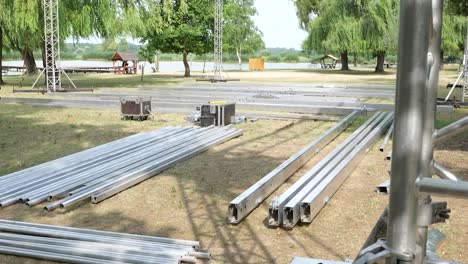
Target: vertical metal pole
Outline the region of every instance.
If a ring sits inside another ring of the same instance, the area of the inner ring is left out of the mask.
[[[432,21],[431,36],[428,55],[427,55],[429,67],[426,100],[424,112],[424,124],[422,128],[423,132],[422,139],[422,148],[420,156],[420,177],[431,177],[433,153],[433,137],[436,115],[436,105],[439,77],[439,73],[441,62],[441,41],[442,19],[443,0],[432,0]],[[428,230],[428,226],[432,224],[432,200],[429,194],[419,199],[418,222],[418,232],[417,243],[421,249],[421,258],[417,259],[417,263],[421,263],[425,260]]]
[[[465,47],[463,60],[464,64],[463,72],[464,76],[464,82],[462,94],[462,102],[465,102],[465,98],[468,97],[468,16],[467,19],[467,31],[465,43]]]
[[[222,45],[223,25],[223,0],[215,0],[215,17],[214,40],[214,72],[213,81],[217,81],[222,80],[223,76],[222,75],[222,53],[223,49]]]
[[[420,173],[420,154],[422,150],[422,142],[426,96],[427,70],[427,57],[429,41],[429,31],[431,8],[431,1],[423,0],[400,0],[400,17],[398,55],[399,65],[397,75],[397,81],[394,138],[392,157],[392,172],[390,196],[388,241],[390,247],[393,251],[391,263],[412,263],[421,256],[420,248],[416,245],[417,227],[418,199],[416,192],[415,182]]]

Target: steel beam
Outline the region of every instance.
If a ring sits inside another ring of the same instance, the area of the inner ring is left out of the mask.
[[[353,122],[353,121],[360,112],[355,111],[336,124],[288,159],[249,188],[240,195],[231,201],[228,207],[228,223],[235,224],[239,223],[274,191],[289,178],[300,168],[312,158],[317,153],[330,142],[334,139]]]
[[[391,179],[389,217],[389,226],[387,235],[389,247],[393,250],[390,263],[407,263],[408,259],[415,258],[416,252],[422,253],[416,244],[417,230],[418,200],[415,183],[420,171],[420,154],[422,150],[422,142],[425,113],[426,88],[428,69],[427,56],[429,48],[430,32],[429,22],[427,18],[431,18],[431,1],[423,0],[400,0],[400,31],[398,54],[399,66],[397,70],[397,81],[394,134],[391,171],[392,175]]]

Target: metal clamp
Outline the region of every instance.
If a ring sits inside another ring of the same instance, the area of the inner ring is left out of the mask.
[[[396,256],[397,259],[404,261],[411,261],[415,258],[414,254],[403,254],[400,252],[396,252],[389,248],[385,239],[379,239],[377,242],[362,250],[359,253],[357,259],[352,263],[357,264],[365,264],[384,263],[387,258],[391,256]]]

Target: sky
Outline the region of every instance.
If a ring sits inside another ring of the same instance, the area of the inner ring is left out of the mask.
[[[255,0],[255,4],[258,14],[253,19],[257,27],[262,31],[264,36],[263,40],[268,48],[290,48],[301,49],[301,43],[307,37],[307,32],[299,28],[299,22],[297,17],[294,3],[290,0]]]
[[[299,22],[295,12],[296,12],[294,3],[290,0],[255,0],[255,7],[257,8],[258,14],[252,18],[255,24],[263,33],[263,39],[267,48],[294,48],[300,50],[302,41],[306,38],[307,32],[299,28]],[[101,43],[101,39],[91,37],[87,39],[80,39],[80,43]],[[132,43],[139,44],[138,40],[134,40],[128,37],[128,41]],[[68,38],[67,42],[71,42],[72,40]]]

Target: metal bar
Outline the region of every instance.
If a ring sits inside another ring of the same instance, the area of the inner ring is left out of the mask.
[[[442,20],[442,12],[443,0],[432,0],[432,21],[431,36],[429,44],[427,57],[428,71],[426,90],[425,105],[423,105],[423,114],[424,114],[422,131],[422,147],[420,155],[420,177],[429,177],[431,174],[431,168],[433,157],[433,134],[435,126],[436,116],[436,105],[439,82],[439,74],[441,63],[441,42]],[[418,212],[417,221],[418,229],[417,244],[421,249],[421,256],[415,259],[417,264],[422,264],[426,258],[426,254],[428,233],[428,229],[432,222],[433,214],[431,196],[427,195],[421,196],[418,202]]]
[[[188,131],[183,128],[172,133],[164,133],[151,139],[142,140],[122,149],[116,149],[115,153],[102,154],[101,157],[91,161],[91,165],[88,167],[89,162],[84,162],[76,166],[72,169],[61,170],[56,173],[54,173],[47,175],[42,175],[33,179],[34,180],[28,179],[25,185],[23,179],[17,180],[13,186],[10,184],[4,185],[4,190],[0,199],[0,204],[2,207],[10,205],[24,195],[31,197],[45,189],[50,191],[55,186],[61,183],[61,181],[71,181],[83,174],[92,174],[107,167],[112,168],[116,166],[115,161],[119,161],[120,157],[123,166],[126,159],[131,159],[134,155],[128,156],[128,152],[134,150],[138,150],[132,154],[136,154],[150,148],[163,146],[167,143],[161,140],[168,140],[170,143],[173,138],[183,137],[185,135],[193,133],[193,131]],[[112,163],[110,159],[114,159]],[[23,200],[27,201],[30,199],[25,199]]]
[[[443,179],[455,181],[459,181],[459,177],[458,177],[444,166],[434,161],[433,164],[433,168],[436,175]]]
[[[416,244],[417,230],[418,200],[415,182],[420,172],[420,154],[422,150],[422,143],[426,94],[427,72],[428,74],[427,58],[430,35],[430,28],[427,21],[431,14],[431,1],[421,0],[400,0],[400,16],[398,54],[399,66],[397,70],[397,80],[394,134],[391,171],[392,175],[391,180],[389,216],[389,225],[387,237],[389,246],[392,250],[391,263],[408,263],[406,259],[413,259],[419,251]]]
[[[67,227],[51,225],[39,224],[24,222],[13,221],[5,220],[0,220],[0,223],[19,225],[20,226],[37,227],[50,229],[56,231],[67,231],[84,234],[96,235],[113,237],[145,241],[152,242],[164,243],[173,244],[177,244],[194,247],[199,247],[200,243],[197,241],[174,239],[165,238],[149,236],[132,234],[113,232],[109,231],[105,231]]]
[[[154,156],[150,156],[148,160],[142,160],[140,166],[138,166],[133,170],[129,172],[126,172],[125,168],[115,171],[111,173],[105,177],[106,181],[101,182],[98,186],[93,185],[72,196],[56,202],[49,205],[44,208],[49,211],[53,210],[62,205],[61,201],[77,201],[78,197],[80,199],[84,199],[88,198],[83,193],[89,193],[88,197],[95,192],[99,190],[100,187],[109,185],[114,184],[119,180],[123,180],[136,175],[137,174],[149,170],[154,167],[158,166],[162,161],[166,161],[172,158],[174,159],[182,151],[186,151],[187,146],[203,144],[204,141],[209,141],[210,138],[223,136],[223,135],[239,130],[232,129],[232,126],[228,126],[211,130],[213,132],[207,135],[208,136],[203,135],[200,137],[200,141],[187,141],[183,143],[175,148],[170,148]]]
[[[293,228],[297,223],[301,221],[301,204],[304,198],[314,191],[317,186],[328,177],[328,176],[335,168],[339,167],[350,154],[367,136],[375,128],[373,127],[382,122],[380,119],[376,119],[364,130],[360,134],[360,135],[347,144],[344,148],[340,149],[339,154],[333,157],[331,162],[324,168],[313,168],[309,173],[316,175],[296,194],[283,206],[282,215],[282,225],[286,228]],[[387,117],[391,118],[392,114]]]
[[[384,194],[388,194],[390,189],[390,180],[391,179],[387,180],[377,186],[377,192],[380,193]]]
[[[442,141],[448,138],[464,131],[468,128],[468,116],[465,117],[449,125],[434,132],[433,139],[434,137],[434,143],[437,143]]]
[[[64,254],[53,253],[36,250],[31,250],[12,247],[0,246],[0,254],[31,258],[52,261],[68,263],[81,264],[121,264],[121,262],[103,260],[99,260],[91,258],[72,256]]]
[[[385,137],[383,142],[382,143],[379,148],[380,151],[383,152],[393,132],[394,124],[393,122],[392,124],[388,130],[388,131]]]
[[[462,198],[468,199],[468,182],[462,181],[455,181],[442,179],[424,178],[419,178],[416,182],[416,188],[420,194],[431,194],[443,196]]]
[[[463,70],[459,75],[458,78],[457,78],[449,92],[444,101],[446,102],[450,97],[457,85],[461,78],[464,74]]]
[[[187,254],[183,251],[177,252],[167,252],[162,249],[161,251],[149,250],[145,250],[140,247],[136,246],[125,245],[115,244],[109,244],[103,243],[78,240],[70,240],[58,238],[53,238],[38,236],[31,236],[18,234],[4,233],[0,233],[0,239],[4,240],[24,242],[41,244],[46,245],[64,246],[68,247],[84,249],[95,249],[103,251],[113,251],[117,253],[122,252],[134,255],[146,255],[155,257],[172,258],[176,255],[179,259],[183,254]]]
[[[122,263],[149,264],[158,263],[163,264],[167,264],[176,262],[179,258],[175,257],[171,258],[165,258],[146,256],[142,256],[130,254],[124,254],[116,252],[103,251],[89,248],[69,247],[53,245],[47,244],[47,245],[35,243],[20,241],[22,242],[8,240],[4,240],[0,239],[0,246],[4,246],[13,247],[21,249],[35,250],[50,253],[64,254],[66,255],[91,258],[98,260],[96,261],[103,260],[114,261]]]
[[[283,221],[283,207],[310,181],[324,168],[329,165],[340,152],[357,137],[369,126],[375,121],[380,119],[384,113],[376,113],[370,118],[361,126],[356,130],[343,142],[330,153],[309,171],[282,194],[278,197],[274,197],[270,204],[269,209],[268,225],[272,226],[279,226]]]
[[[76,153],[54,160],[44,163],[16,172],[6,175],[0,177],[0,183],[3,183],[7,180],[17,176],[23,176],[27,174],[33,174],[41,172],[41,170],[53,168],[54,169],[61,169],[83,161],[86,156],[86,159],[92,158],[98,155],[101,155],[110,148],[116,147],[122,144],[131,144],[140,137],[148,137],[150,136],[148,132],[131,135],[125,138],[113,141],[99,146]]]
[[[343,119],[307,145],[257,182],[237,197],[231,201],[228,207],[228,222],[235,225],[241,221],[274,191],[289,178],[300,168],[311,159],[311,158],[349,126],[359,113],[360,112],[355,111]]]
[[[372,146],[385,130],[392,122],[393,115],[389,115],[375,128],[347,155],[343,161],[338,164],[312,191],[302,200],[300,209],[301,217],[301,222],[310,223],[330,199],[346,179],[359,163],[363,155],[365,155]]]
[[[97,235],[91,234],[85,234],[68,231],[53,231],[46,228],[21,226],[1,223],[0,226],[0,230],[4,232],[27,235],[73,240],[94,242],[101,243],[105,243],[137,247],[147,250],[157,250],[173,254],[179,254],[185,252],[193,251],[193,247],[184,245],[169,244],[165,243],[142,241],[130,239]]]
[[[160,142],[143,142],[144,146],[135,151],[130,155],[126,153],[118,159],[109,160],[101,166],[91,169],[63,176],[58,179],[52,179],[52,182],[41,183],[44,187],[35,190],[26,194],[23,200],[27,201],[27,206],[34,206],[46,200],[54,198],[58,194],[74,188],[95,179],[105,179],[105,176],[113,172],[114,171],[123,169],[126,171],[120,171],[123,173],[133,170],[145,164],[147,158],[154,158],[159,153],[178,146],[182,143],[191,140],[199,139],[200,136],[209,132],[209,130],[203,129],[197,129],[177,134],[167,135],[164,141]]]
[[[173,166],[177,163],[185,160],[205,151],[211,147],[222,143],[236,137],[240,136],[243,132],[238,130],[218,138],[211,142],[207,142],[206,145],[202,145],[195,149],[191,150],[184,151],[178,159],[170,162],[154,169],[148,172],[144,172],[116,185],[112,186],[108,186],[104,191],[100,190],[100,192],[93,195],[91,199],[93,203],[97,203],[114,195],[149,178],[160,172],[165,170]],[[62,202],[61,206],[64,204]]]

